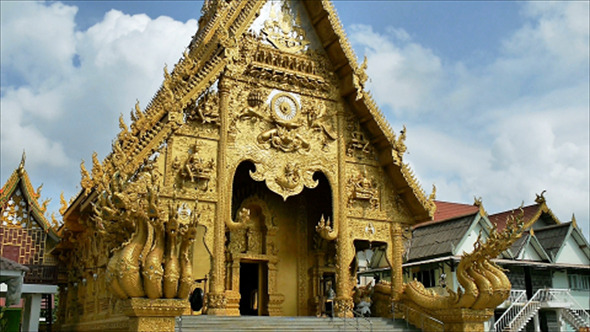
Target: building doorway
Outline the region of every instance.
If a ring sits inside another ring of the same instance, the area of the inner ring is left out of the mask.
[[[239,307],[240,315],[251,316],[264,316],[268,315],[268,270],[266,262],[240,262],[240,284],[239,288],[240,294],[240,302]]]

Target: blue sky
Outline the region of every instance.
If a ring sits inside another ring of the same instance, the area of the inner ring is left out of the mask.
[[[546,197],[552,210],[563,222],[569,221],[573,212],[588,238],[589,186],[589,5],[587,1],[538,2],[487,1],[334,1],[335,6],[357,56],[368,58],[369,88],[395,130],[407,125],[409,154],[405,156],[428,193],[433,183],[437,186],[438,199],[468,203],[481,196],[488,212],[492,213],[532,203],[536,193],[547,190]],[[64,2],[2,1],[1,70],[1,181],[5,180],[18,164],[23,150],[27,150],[27,168],[35,185],[44,182],[43,197],[51,197],[50,211],[59,209],[59,192],[64,191],[66,197],[74,196],[79,189],[79,163],[83,158],[89,166],[93,150],[97,151],[101,160],[110,150],[110,145],[118,130],[119,113],[127,115],[138,99],[143,108],[161,84],[164,64],[171,66],[178,60],[196,29],[202,1],[68,1]]]

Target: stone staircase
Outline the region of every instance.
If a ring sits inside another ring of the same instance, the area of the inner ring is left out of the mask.
[[[182,316],[177,318],[175,331],[180,332],[207,331],[368,331],[379,332],[377,331],[400,332],[404,331],[415,332],[421,331],[402,320],[393,321],[390,319],[373,317],[369,318],[327,318],[305,317],[281,317],[251,316],[229,317],[200,315],[198,316]]]

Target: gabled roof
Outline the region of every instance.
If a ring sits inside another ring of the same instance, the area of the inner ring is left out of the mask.
[[[565,223],[541,228],[534,231],[535,236],[539,241],[543,247],[545,251],[555,258],[565,241],[570,230],[571,223]]]
[[[447,202],[435,200],[436,210],[433,220],[434,222],[438,222],[446,220],[474,214],[479,211],[479,207],[476,205],[472,205],[468,204]]]
[[[131,137],[120,144],[122,151],[115,151],[105,159],[102,165],[93,159],[92,175],[83,167],[82,186],[85,190],[75,204],[85,205],[94,187],[105,172],[109,179],[108,165],[117,153],[126,155],[128,163],[127,168],[136,169],[148,158],[181,123],[182,117],[175,113],[192,103],[212,85],[223,73],[232,60],[232,50],[236,45],[235,38],[245,35],[267,1],[258,0],[245,1],[205,0],[202,10],[203,15],[199,21],[199,28],[189,46],[188,50],[175,67],[170,75],[166,70],[164,83],[143,112],[137,108],[135,126],[130,133],[124,124],[118,141],[125,137]],[[398,194],[404,201],[415,218],[412,222],[431,220],[435,209],[432,195],[428,198],[408,165],[401,160],[406,148],[404,144],[405,131],[397,137],[369,93],[364,90],[364,84],[368,78],[365,72],[365,64],[359,65],[332,4],[329,0],[303,1],[302,5],[307,12],[309,19],[322,47],[333,66],[335,74],[339,81],[339,92],[341,97],[350,104],[363,126],[370,134],[370,141],[377,150],[380,164],[392,180]],[[67,211],[65,217],[72,212]]]
[[[529,231],[525,231],[519,239],[517,239],[509,249],[513,259],[518,259],[523,253],[524,255],[527,248],[532,248],[539,257],[544,261],[550,262],[552,259],[547,253],[544,249],[542,245],[536,237]]]
[[[421,260],[437,257],[455,255],[455,249],[461,242],[477,217],[480,210],[469,215],[447,220],[442,222],[430,223],[422,224],[415,228],[412,234],[411,243],[407,258],[407,262]]]
[[[31,225],[29,222],[29,226],[38,227],[42,229],[56,240],[58,237],[44,214],[46,210],[46,205],[49,200],[40,205],[38,201],[40,197],[41,186],[35,191],[31,183],[27,172],[25,169],[25,161],[26,157],[24,152],[21,161],[17,169],[15,169],[4,185],[0,190],[0,225],[10,227],[22,227],[21,224],[31,221],[35,224]]]
[[[543,215],[547,216],[546,220],[551,220],[551,223],[560,224],[559,220],[548,207],[542,193],[536,197],[535,204],[523,207],[497,213],[489,216],[490,221],[497,226],[498,230],[502,231],[506,226],[507,221],[511,216],[515,217],[520,215],[522,210],[524,222],[525,222],[525,228],[528,228],[534,225]]]

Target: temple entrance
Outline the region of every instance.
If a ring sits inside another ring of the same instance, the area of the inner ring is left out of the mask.
[[[267,265],[262,262],[242,262],[240,265],[240,285],[239,289],[240,293],[240,302],[239,307],[240,315],[261,316],[268,315],[268,272]]]
[[[229,305],[232,315],[306,316],[325,311],[324,304],[328,299],[328,289],[335,287],[335,274],[336,250],[334,241],[323,240],[316,231],[316,226],[322,218],[332,226],[333,221],[332,196],[330,185],[325,175],[318,171],[313,177],[318,183],[314,189],[305,188],[300,194],[285,199],[268,189],[264,182],[254,181],[249,175],[255,171],[254,165],[247,161],[238,166],[233,180],[232,201],[232,219],[236,219],[239,211],[247,211],[249,218],[247,224],[226,231],[226,289],[230,299]]]

